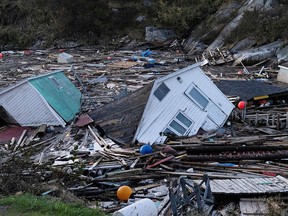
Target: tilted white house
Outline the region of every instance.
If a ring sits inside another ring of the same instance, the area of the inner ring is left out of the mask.
[[[161,137],[159,132],[169,132],[181,136],[191,136],[196,134],[200,128],[204,129],[206,131],[217,129],[222,126],[226,121],[234,107],[234,106],[229,100],[217,87],[208,76],[206,76],[200,67],[200,63],[195,64],[161,78],[157,79],[154,83],[141,120],[134,137],[134,143],[137,139],[138,142],[151,144]]]

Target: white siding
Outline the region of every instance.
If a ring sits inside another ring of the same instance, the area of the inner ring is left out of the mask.
[[[283,66],[279,66],[280,70],[277,76],[277,80],[285,83],[288,83],[288,68]]]
[[[213,101],[210,101],[207,107],[206,106],[207,113],[208,111],[208,116],[216,125],[221,126],[222,126],[223,122],[224,121],[226,120],[228,116],[217,106],[216,105]]]
[[[210,129],[212,128],[217,129],[217,124],[219,125],[223,124],[234,107],[232,103],[225,96],[202,71],[199,67],[189,67],[164,77],[156,80],[153,87],[141,121],[138,128],[134,139],[140,142],[148,142],[152,143],[159,137],[159,133],[165,129],[178,112],[179,110],[192,120],[194,123],[185,135],[195,135],[202,126],[206,123],[205,128]],[[205,110],[201,108],[190,99],[185,93],[194,83],[208,98],[209,102]],[[170,91],[161,102],[154,96],[154,92],[163,81],[170,90]],[[208,115],[212,118],[213,122],[210,120],[205,121]],[[177,81],[177,77],[181,77],[182,82]],[[215,104],[211,101],[215,101]]]
[[[4,92],[0,94],[0,103],[5,109],[20,125],[25,126],[38,126],[42,124],[53,125],[58,125],[65,126],[65,122],[61,118],[48,104],[43,98],[29,82],[25,82],[16,86],[16,87]]]
[[[216,130],[214,129],[218,127],[209,117],[207,118],[206,118],[204,123],[202,127],[201,128],[206,131],[211,131]]]

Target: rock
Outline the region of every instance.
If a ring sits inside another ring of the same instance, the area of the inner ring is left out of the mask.
[[[231,50],[232,54],[233,53],[247,49],[249,49],[256,43],[255,40],[254,40],[251,38],[246,38],[242,40],[237,43]]]
[[[176,34],[173,30],[165,29],[157,29],[157,28],[152,26],[148,26],[147,28],[146,26],[146,33],[145,40],[148,42],[164,42],[171,39],[175,39],[176,38]]]

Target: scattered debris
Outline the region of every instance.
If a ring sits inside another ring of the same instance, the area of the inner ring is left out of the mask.
[[[65,60],[68,66],[59,63],[59,50],[47,50],[29,51],[29,55],[19,51],[5,52],[1,68],[0,121],[0,173],[5,179],[28,180],[42,186],[41,193],[56,196],[60,194],[69,194],[69,199],[82,199],[92,205],[97,205],[107,212],[116,215],[131,215],[132,210],[145,215],[223,215],[232,210],[240,214],[266,214],[270,208],[268,202],[255,198],[280,196],[281,203],[276,207],[286,211],[285,199],[281,198],[287,194],[288,172],[287,158],[288,152],[287,88],[283,82],[280,87],[274,83],[279,71],[270,70],[265,66],[247,66],[243,61],[241,66],[231,66],[232,60],[230,53],[218,50],[208,58],[204,55],[206,62],[205,66],[193,58],[178,51],[167,52],[149,49],[138,51],[108,51],[96,49],[68,50],[72,57]],[[14,192],[15,183],[1,181],[0,193]],[[16,158],[29,161],[29,166],[18,161],[18,170],[7,167]],[[123,197],[116,192],[127,187]],[[144,204],[150,207],[143,211]],[[52,118],[58,121],[47,121]]]

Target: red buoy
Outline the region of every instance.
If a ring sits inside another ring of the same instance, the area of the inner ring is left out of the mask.
[[[242,110],[244,109],[246,105],[245,101],[240,101],[238,104],[238,108]]]

